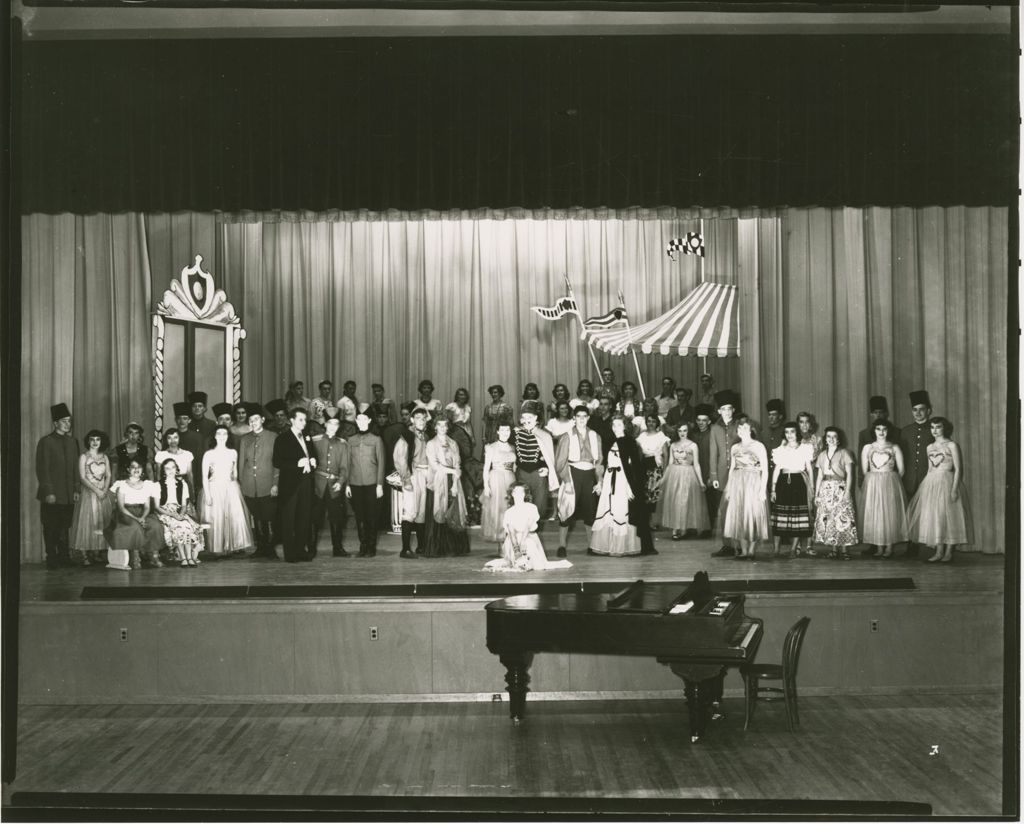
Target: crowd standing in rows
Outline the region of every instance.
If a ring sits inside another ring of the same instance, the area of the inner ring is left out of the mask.
[[[306,398],[302,381],[291,384],[284,398],[266,403],[216,403],[207,417],[207,394],[198,391],[173,406],[175,425],[162,433],[152,456],[141,426],[133,421],[113,449],[103,431],[89,430],[81,453],[71,433],[71,412],[64,403],[51,407],[53,430],[38,443],[36,461],[47,566],[102,564],[119,570],[172,563],[191,568],[206,558],[247,554],[255,559],[275,559],[279,543],[286,562],[312,561],[326,522],[334,557],[348,557],[342,538],[351,508],[359,543],[358,557],[375,557],[379,532],[401,534],[401,558],[460,556],[470,553],[469,528],[480,527],[484,541],[501,545],[500,556],[484,567],[491,571],[565,568],[569,532],[582,521],[588,555],[656,555],[652,530],[665,527],[674,540],[723,536],[714,556],[750,560],[764,541],[774,557],[814,556],[823,544],[831,558],[850,559],[849,548],[864,542],[864,554],[888,559],[898,543],[914,558],[922,545],[935,548],[929,562],[950,562],[954,547],[971,541],[961,456],[949,419],[933,416],[927,391],[910,393],[912,423],[899,430],[891,422],[885,397],[869,399],[870,424],[859,433],[856,455],[846,448],[841,429],[828,425],[820,435],[814,415],[804,411],[788,421],[782,399],[769,400],[764,430],[741,410],[736,393],[716,390],[711,375],[703,375],[696,393],[665,377],[658,395],[641,399],[633,382],[616,385],[611,369],[604,369],[599,387],[580,379],[574,392],[559,382],[546,406],[535,383],[525,384],[521,400],[507,402],[504,386],[491,385],[481,415],[481,456],[468,391],[460,387],[446,406],[435,397],[432,381],[420,381],[415,400],[398,407],[376,383],[369,402],[358,400],[356,383],[348,380],[336,400],[330,380],[320,381],[316,398]],[[547,520],[558,521],[557,560],[548,560],[537,534]]]

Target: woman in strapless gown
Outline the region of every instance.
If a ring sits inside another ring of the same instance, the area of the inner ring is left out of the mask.
[[[481,494],[482,506],[482,533],[485,540],[500,543],[504,538],[503,517],[508,506],[507,499],[508,490],[515,481],[515,470],[516,456],[514,448],[509,444],[511,428],[508,423],[500,422],[496,430],[497,440],[484,446],[484,465],[483,469],[484,487]]]
[[[108,546],[103,530],[109,526],[115,505],[109,493],[111,481],[111,465],[106,452],[109,447],[109,440],[105,433],[93,429],[85,437],[86,452],[80,456],[78,470],[81,486],[81,492],[73,513],[69,537],[69,547],[78,554],[83,564],[104,563]]]
[[[900,447],[891,442],[891,435],[894,431],[892,424],[883,418],[873,424],[876,440],[863,448],[861,456],[861,466],[864,478],[861,498],[859,531],[863,542],[876,546],[875,558],[892,558],[892,544],[907,541],[906,496],[901,480],[904,470],[903,456]]]
[[[248,519],[248,513],[237,478],[237,452],[227,447],[229,431],[226,426],[218,425],[214,433],[215,447],[204,454],[202,462],[203,487],[199,496],[198,514],[201,520],[210,526],[207,550],[214,555],[222,556],[244,552],[254,546],[253,538]]]
[[[963,484],[962,456],[959,446],[949,438],[953,430],[952,423],[940,416],[930,420],[931,433],[935,441],[926,448],[929,461],[928,472],[907,508],[908,536],[910,541],[935,547],[935,552],[928,562],[951,562],[955,545],[971,543],[972,535],[966,494]]]
[[[679,426],[679,439],[670,445],[668,463],[661,481],[662,497],[662,525],[673,530],[672,539],[676,541],[711,528],[705,493],[705,485],[701,476],[697,444],[689,439],[690,423],[682,422]]]

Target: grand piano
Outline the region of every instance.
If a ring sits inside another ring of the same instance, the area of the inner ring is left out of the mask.
[[[763,634],[762,620],[744,614],[744,594],[720,594],[712,588],[706,572],[699,572],[681,593],[677,584],[636,582],[615,595],[582,593],[514,596],[486,604],[487,647],[505,667],[512,722],[518,726],[524,718],[530,666],[535,653],[546,652],[602,654],[654,657],[683,679],[688,709],[691,742],[697,742],[705,733],[708,721],[716,715],[726,668],[753,661]]]

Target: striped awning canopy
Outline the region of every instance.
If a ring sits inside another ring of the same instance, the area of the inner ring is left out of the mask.
[[[601,330],[586,330],[584,336],[600,349],[615,354],[627,354],[631,343],[647,354],[651,353],[720,357],[736,357],[740,356],[738,305],[738,291],[736,286],[713,283],[702,283],[680,303],[659,317],[628,329],[624,326]]]

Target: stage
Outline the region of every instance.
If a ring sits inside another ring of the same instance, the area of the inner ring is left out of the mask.
[[[581,529],[568,543],[572,570],[496,575],[481,570],[497,550],[473,529],[469,557],[401,560],[399,536],[382,535],[376,558],[334,558],[323,541],[315,561],[300,564],[232,558],[208,561],[193,569],[173,567],[125,572],[93,567],[46,571],[41,565],[21,567],[20,700],[23,704],[148,702],[375,701],[491,700],[505,697],[504,669],[486,648],[484,604],[507,595],[541,591],[615,592],[636,580],[687,583],[702,569],[719,590],[745,592],[747,613],[764,619],[766,629],[758,660],[777,661],[786,631],[802,614],[812,617],[799,672],[802,694],[1001,690],[1003,675],[1003,556],[958,553],[950,565],[903,558],[884,560],[861,558],[843,562],[826,558],[773,559],[763,551],[754,562],[711,557],[717,541],[671,541],[669,531],[655,532],[658,555],[615,559],[586,555]],[[532,666],[531,700],[682,695],[681,681],[652,659],[544,653]],[[727,693],[742,689],[734,673],[726,679]],[[555,535],[544,535],[549,551]]]

